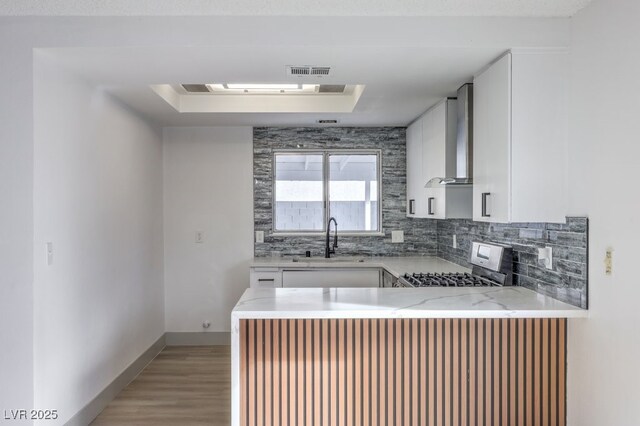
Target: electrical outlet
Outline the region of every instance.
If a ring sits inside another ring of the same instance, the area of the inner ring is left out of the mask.
[[[552,247],[547,247],[543,248],[538,248],[538,259],[539,261],[543,261],[543,265],[544,265],[546,269],[552,269],[553,261],[553,251]]]
[[[453,236],[453,248],[456,249],[457,249],[457,236],[455,233]]]
[[[255,242],[258,243],[264,243],[264,231],[256,231],[255,234]]]
[[[609,247],[609,248],[606,249],[605,258],[605,274],[608,275],[612,275],[612,255],[613,249]]]
[[[402,230],[398,230],[396,231],[392,231],[391,233],[392,239],[392,243],[403,243],[404,241],[404,233]]]

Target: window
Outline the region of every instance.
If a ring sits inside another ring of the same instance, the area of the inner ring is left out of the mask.
[[[335,217],[341,232],[358,233],[381,233],[380,216],[380,151],[362,151],[340,150],[338,151],[312,151],[276,152],[274,156],[274,231],[285,233],[323,232],[329,217]]]

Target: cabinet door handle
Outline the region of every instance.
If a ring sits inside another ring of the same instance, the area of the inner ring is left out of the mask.
[[[410,199],[409,202],[409,214],[415,214],[415,199]]]
[[[490,217],[490,215],[491,214],[487,213],[487,197],[492,194],[488,192],[484,192],[486,193],[482,193],[482,197],[481,202],[482,200],[481,216],[484,217]]]
[[[276,280],[273,278],[268,279],[264,278],[265,279],[261,278],[262,279],[258,279],[258,282],[273,282]]]
[[[428,214],[430,215],[434,215],[433,208],[433,201],[436,199],[433,197],[429,197],[428,200]]]

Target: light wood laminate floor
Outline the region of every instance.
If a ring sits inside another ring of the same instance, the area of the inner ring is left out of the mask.
[[[143,371],[143,372],[120,393],[90,425],[223,425],[228,426],[230,422],[230,346],[182,347],[175,346],[165,348]]]

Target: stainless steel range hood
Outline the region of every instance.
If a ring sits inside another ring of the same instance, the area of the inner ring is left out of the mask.
[[[457,132],[456,155],[456,176],[452,176],[436,177],[429,180],[425,186],[427,188],[434,188],[444,186],[467,186],[473,184],[473,84],[467,83],[458,89],[457,96]]]

